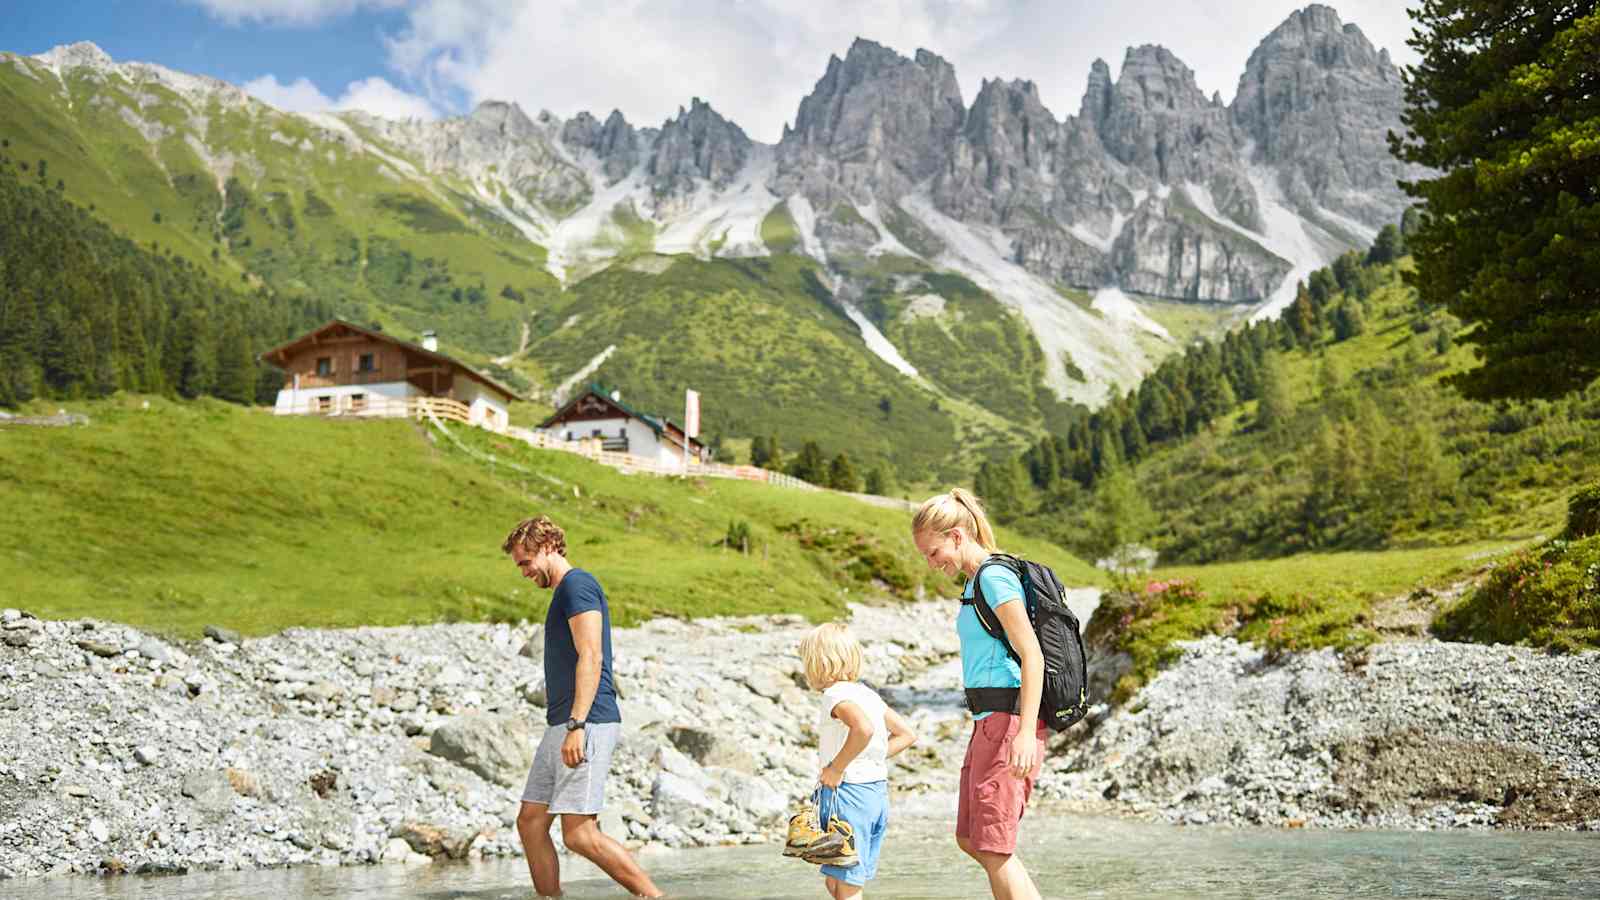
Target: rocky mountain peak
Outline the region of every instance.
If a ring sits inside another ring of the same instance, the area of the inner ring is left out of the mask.
[[[1097,130],[1107,115],[1111,106],[1113,85],[1108,64],[1104,59],[1096,58],[1092,63],[1085,92],[1080,107],[1079,118]]]
[[[1225,212],[1241,224],[1253,224],[1255,212],[1244,198],[1251,194],[1240,175],[1232,125],[1226,107],[1213,104],[1198,87],[1193,71],[1166,48],[1154,44],[1129,48],[1117,79],[1110,89],[1103,116],[1085,118],[1095,123],[1102,143],[1115,159],[1140,171],[1159,184],[1174,184],[1187,181],[1205,185],[1221,177],[1229,183],[1208,185],[1244,205]],[[1097,73],[1091,70],[1091,88],[1097,83]]]
[[[99,69],[108,69],[115,66],[114,59],[95,43],[87,41],[80,41],[70,44],[57,46],[34,57],[53,67],[64,69],[87,67]]]
[[[687,111],[680,106],[677,116],[664,122],[653,147],[647,169],[652,177],[653,188],[657,196],[680,195],[693,189],[696,179],[706,179],[719,189],[727,186],[748,159],[752,143],[743,130],[717,112],[707,103],[696,96]]]
[[[535,131],[534,123],[516,103],[493,100],[486,100],[479,103],[468,116],[469,121],[477,126],[494,129],[503,135],[513,138],[521,138]]]
[[[1327,6],[1314,4],[1292,13],[1258,45],[1247,64],[1247,70],[1263,61],[1257,58],[1286,55],[1310,56],[1323,68],[1379,68],[1390,65],[1387,52],[1377,51],[1356,24],[1343,22],[1335,10]]]
[[[587,111],[580,112],[562,126],[560,137],[561,143],[572,151],[587,150],[598,156],[608,184],[613,184],[628,174],[637,165],[640,155],[636,131],[619,110],[614,109],[602,123]]]
[[[898,196],[942,169],[948,156],[950,143],[966,118],[954,67],[936,54],[920,49],[913,60],[872,41],[857,38],[843,60],[831,56],[825,73],[799,107],[793,129],[786,129],[777,149],[779,192],[800,191],[816,204],[831,206],[843,197],[864,198],[880,188]]]
[[[1136,106],[1152,110],[1178,110],[1191,109],[1207,105],[1207,99],[1196,83],[1194,72],[1168,49],[1159,45],[1144,45],[1128,49],[1113,91],[1115,104],[1126,106]]]
[[[1334,9],[1314,4],[1293,13],[1258,45],[1248,61],[1231,109],[1232,120],[1251,146],[1254,160],[1280,166],[1280,184],[1286,196],[1304,210],[1324,209],[1374,228],[1397,219],[1406,202],[1393,185],[1410,171],[1388,153],[1385,136],[1389,130],[1402,130],[1400,74],[1385,52],[1377,51],[1356,25],[1343,23]]]
[[[990,152],[998,151],[1008,164],[1019,164],[1030,169],[1047,168],[1052,158],[1059,125],[1052,113],[1042,105],[1035,82],[1023,80],[1004,81],[985,80],[968,113],[963,130],[966,139],[975,147]]]

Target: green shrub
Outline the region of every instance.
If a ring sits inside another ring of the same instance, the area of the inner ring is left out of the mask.
[[[1458,604],[1443,612],[1435,622],[1434,631],[1446,639],[1487,643],[1524,644],[1568,651],[1586,648],[1600,648],[1600,534],[1574,541],[1560,539],[1517,553],[1495,567],[1481,585]]]
[[[748,553],[751,535],[751,527],[747,521],[734,521],[729,523],[724,539],[724,543],[726,547]]]
[[[1576,540],[1600,534],[1600,481],[1595,481],[1575,491],[1568,499],[1567,525],[1563,537],[1569,540]]]

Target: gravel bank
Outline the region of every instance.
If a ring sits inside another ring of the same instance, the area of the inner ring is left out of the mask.
[[[0,614],[0,878],[76,873],[428,862],[431,858],[521,854],[514,827],[516,801],[544,715],[538,626],[469,624],[331,631],[296,630],[249,641],[219,630],[199,642],[174,644],[124,626],[92,621],[52,622],[9,609]],[[1384,828],[1600,827],[1600,654],[1551,656],[1521,649],[1423,642],[1382,644],[1352,656],[1326,651],[1274,658],[1229,638],[1196,640],[1123,711],[1096,710],[1089,723],[1054,739],[1037,797],[1067,805],[1193,824]],[[689,847],[776,840],[791,803],[814,783],[814,695],[800,687],[795,645],[808,626],[789,616],[683,622],[666,619],[613,635],[625,725],[601,826],[633,846]],[[853,608],[853,626],[868,648],[867,678],[916,723],[924,741],[898,759],[892,778],[898,812],[953,816],[955,784],[969,726],[961,707],[953,603]]]
[[[1125,710],[1097,722],[1065,750],[1041,785],[1047,796],[1076,800],[1113,799],[1125,809],[1189,824],[1405,828],[1487,827],[1600,829],[1600,653],[1556,656],[1521,648],[1416,641],[1386,643],[1345,654],[1327,650],[1274,658],[1250,645],[1213,636],[1185,644],[1182,658],[1151,681]]]

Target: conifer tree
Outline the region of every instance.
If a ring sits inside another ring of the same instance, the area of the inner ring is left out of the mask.
[[[1429,304],[1442,305],[1472,327],[1460,338],[1476,346],[1483,364],[1447,380],[1473,399],[1557,397],[1583,388],[1600,376],[1600,278],[1600,191],[1600,92],[1596,85],[1596,48],[1600,41],[1600,11],[1594,2],[1548,3],[1529,0],[1430,0],[1409,13],[1416,27],[1409,42],[1422,59],[1405,77],[1404,135],[1389,134],[1390,149],[1402,160],[1424,167],[1429,176],[1401,186],[1424,204],[1426,214],[1407,240],[1417,268],[1405,276]]]
[[[851,492],[859,492],[861,488],[860,479],[848,455],[840,451],[829,464],[827,476],[827,486],[836,490]]]

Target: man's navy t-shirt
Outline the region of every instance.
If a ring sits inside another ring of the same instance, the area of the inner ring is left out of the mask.
[[[589,611],[599,611],[601,616],[602,664],[597,693],[585,721],[592,723],[615,723],[621,721],[612,674],[612,648],[609,609],[604,593],[596,579],[588,572],[575,568],[568,571],[555,590],[547,616],[544,633],[544,668],[548,706],[547,725],[564,724],[570,718],[575,695],[575,679],[578,657],[569,621],[570,617]]]

